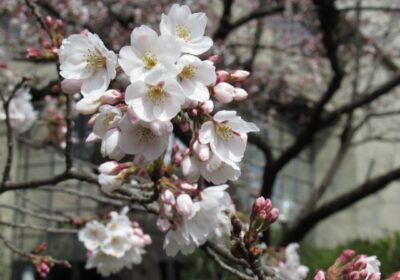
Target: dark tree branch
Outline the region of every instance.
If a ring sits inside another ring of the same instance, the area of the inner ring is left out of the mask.
[[[338,196],[317,208],[306,216],[298,220],[293,226],[289,228],[280,245],[286,245],[292,242],[300,240],[313,228],[321,221],[326,218],[347,208],[348,207],[370,195],[380,191],[393,182],[400,179],[400,168],[397,168],[373,179],[369,179],[358,187],[348,192]]]
[[[223,40],[227,38],[229,34],[237,28],[253,20],[262,18],[266,16],[278,13],[284,11],[284,7],[282,6],[271,7],[252,12],[249,14],[239,19],[232,23],[230,22],[231,12],[233,0],[224,0],[224,9],[220,21],[219,25],[216,31],[213,36],[213,40]]]
[[[293,144],[282,153],[280,157],[268,166],[268,172],[265,172],[261,192],[261,196],[269,197],[272,195],[273,187],[278,172],[291,160],[299,154],[313,139],[315,134],[320,130],[321,122],[321,118],[325,105],[329,102],[340,87],[344,76],[343,70],[337,54],[338,45],[339,45],[336,33],[336,28],[338,21],[338,13],[335,7],[334,1],[325,0],[321,1],[313,1],[317,7],[321,27],[323,34],[323,41],[326,51],[326,55],[330,62],[332,70],[334,74],[332,79],[327,89],[315,106],[311,114],[310,120],[308,124],[298,136]]]

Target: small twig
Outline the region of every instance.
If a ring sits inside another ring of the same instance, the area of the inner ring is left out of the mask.
[[[209,248],[205,248],[206,253],[223,269],[228,272],[236,276],[241,279],[246,280],[254,280],[254,277],[251,277],[241,272],[225,263],[220,259],[216,253]]]
[[[0,208],[4,208],[7,209],[12,210],[26,214],[36,218],[52,221],[66,223],[71,223],[71,219],[59,216],[43,214],[34,212],[30,209],[24,208],[17,206],[5,204],[0,204]]]
[[[0,220],[0,225],[5,226],[16,228],[29,229],[37,231],[43,231],[48,233],[65,234],[77,234],[78,230],[76,229],[56,228],[45,227],[41,226],[33,225],[29,224],[8,222]]]
[[[40,26],[48,35],[50,38],[52,42],[53,40],[53,36],[46,26],[45,22],[44,22],[36,5],[32,0],[25,0],[25,2],[28,7],[31,11],[36,20]]]
[[[27,79],[25,77],[17,84],[16,84],[9,97],[7,98],[2,94],[0,95],[5,115],[6,129],[7,153],[7,157],[5,166],[3,172],[2,182],[0,187],[3,189],[6,183],[10,178],[10,174],[11,170],[14,151],[13,138],[12,139],[13,134],[12,129],[10,117],[9,106],[17,91],[23,86]]]
[[[65,260],[52,259],[54,258],[47,256],[43,256],[35,254],[28,253],[23,251],[18,248],[8,240],[2,235],[0,233],[0,240],[2,240],[4,244],[9,250],[18,255],[24,258],[26,258],[30,260],[37,258],[47,258],[52,264],[56,264],[65,266],[65,267],[69,268],[73,267],[69,264],[69,262]]]

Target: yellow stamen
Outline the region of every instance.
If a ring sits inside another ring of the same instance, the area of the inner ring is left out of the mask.
[[[86,67],[89,71],[91,71],[95,72],[105,67],[106,65],[106,58],[96,49],[89,49],[85,59],[87,64]]]
[[[216,126],[216,131],[217,135],[225,141],[227,141],[231,139],[234,135],[234,134],[231,128],[225,125],[221,124],[220,124]]]
[[[111,122],[112,122],[117,114],[112,112],[109,112],[108,114],[107,112],[103,120],[103,124],[104,126],[108,126],[110,123]]]
[[[146,69],[150,70],[151,69],[157,64],[157,59],[154,55],[150,53],[146,53],[142,58]]]
[[[163,89],[160,85],[155,85],[157,86],[149,86],[148,89],[147,94],[147,98],[155,105],[159,105],[163,103],[165,98],[165,93]]]
[[[180,74],[178,75],[183,79],[193,79],[195,76],[195,66],[191,65],[188,65],[184,66]]]
[[[139,137],[140,142],[148,142],[154,138],[155,138],[155,136],[153,132],[149,129],[145,127],[140,127],[137,131],[136,135]]]
[[[186,41],[190,36],[191,32],[190,32],[189,28],[184,25],[178,25],[177,27],[176,25],[175,31],[176,35],[180,38]]]

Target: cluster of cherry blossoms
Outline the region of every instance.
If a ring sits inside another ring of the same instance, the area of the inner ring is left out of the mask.
[[[142,260],[142,254],[146,253],[143,248],[151,243],[151,239],[149,235],[143,233],[143,231],[137,223],[132,223],[127,215],[128,209],[126,206],[120,213],[112,212],[109,214],[110,218],[105,224],[95,220],[88,223],[80,230],[78,235],[79,239],[84,245],[88,251],[88,258],[86,266],[87,269],[96,268],[98,273],[105,277],[117,272],[124,268],[131,268],[133,264],[139,264]]]
[[[244,100],[248,94],[239,85],[250,73],[241,70],[227,71],[216,71],[214,64],[217,58],[213,56],[203,61],[199,56],[209,50],[213,44],[212,40],[204,35],[207,19],[204,13],[192,13],[188,7],[174,4],[167,15],[163,14],[160,25],[160,34],[148,27],[143,25],[134,29],[131,35],[131,44],[122,48],[118,55],[108,49],[97,35],[86,31],[81,34],[72,35],[63,40],[58,54],[60,59],[60,74],[64,79],[61,85],[64,92],[72,94],[79,92],[83,97],[76,105],[76,109],[83,114],[93,115],[88,122],[93,125],[93,130],[87,138],[87,142],[101,141],[101,154],[112,159],[99,166],[99,182],[104,192],[118,191],[127,186],[131,188],[137,184],[135,176],[146,177],[153,181],[153,188],[157,195],[155,199],[159,206],[158,228],[167,234],[163,245],[167,255],[174,256],[179,252],[190,254],[209,239],[223,239],[230,235],[231,225],[230,216],[235,210],[226,185],[219,185],[231,180],[237,180],[241,174],[239,164],[243,157],[247,142],[247,133],[259,130],[255,124],[242,120],[235,111],[220,111],[213,114],[214,102],[225,103]],[[89,258],[87,268],[96,267],[101,274],[112,273],[125,266],[124,261],[117,267],[112,260],[125,260],[125,252],[131,252],[122,245],[116,248],[109,244],[106,237],[101,237],[101,241],[86,236],[95,228],[96,236],[105,236],[105,227],[97,222],[90,222],[80,234],[80,238],[93,253]],[[276,220],[279,212],[265,201],[258,210],[260,215],[253,222],[257,225],[256,234]],[[177,143],[168,150],[175,123],[183,132],[193,135],[188,148],[182,149]],[[129,82],[124,92],[110,87],[111,80],[118,78],[122,71]],[[201,187],[196,184],[200,177],[218,186]],[[107,269],[103,267],[105,260],[111,259]],[[170,155],[170,163],[165,162],[167,150]]]
[[[381,278],[380,268],[380,263],[376,256],[359,255],[353,250],[350,249],[343,251],[341,255],[337,258],[334,264],[325,272],[321,270],[317,271],[316,275],[314,276],[314,280],[380,280]]]

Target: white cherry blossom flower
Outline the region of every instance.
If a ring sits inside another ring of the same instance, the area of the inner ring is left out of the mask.
[[[120,174],[114,175],[113,175],[103,174],[103,173],[98,176],[98,181],[101,186],[102,190],[106,192],[112,192],[120,187],[125,181],[125,180]]]
[[[182,46],[182,52],[195,55],[199,55],[209,50],[213,43],[211,38],[204,36],[205,29],[207,22],[207,16],[203,13],[196,13],[192,14],[189,7],[186,5],[173,4],[167,16],[163,13],[160,25],[160,31],[162,35],[171,35],[176,37]]]
[[[165,122],[155,121],[151,123],[140,121],[133,123],[127,118],[124,118],[121,123],[120,127],[122,136],[120,142],[121,148],[125,153],[130,154],[141,155],[148,161],[154,160],[161,156],[168,146],[169,137],[173,128],[171,122]]]
[[[147,74],[152,72],[158,66],[162,65],[170,71],[174,70],[174,64],[181,54],[181,47],[174,37],[166,35],[159,36],[153,29],[143,25],[134,29],[131,34],[131,45],[123,47],[120,51],[119,56],[119,63],[124,71],[129,77],[132,83],[139,80],[143,80]]]
[[[177,63],[179,70],[178,81],[181,86],[184,93],[186,97],[192,100],[197,101],[204,102],[209,99],[209,91],[207,87],[215,83],[216,79],[215,67],[211,61],[202,61],[198,58],[194,56],[190,55],[184,55],[180,57]]]
[[[199,141],[204,144],[209,144],[213,153],[214,153],[223,161],[228,162],[226,163],[238,162],[242,159],[247,142],[247,134],[245,133],[259,131],[258,127],[254,124],[243,120],[239,117],[235,111],[220,111],[215,114],[212,121],[204,122],[199,132]]]
[[[88,223],[87,223],[84,228],[79,231],[78,236],[79,240],[84,243],[84,245],[88,250],[92,251],[98,248],[107,237],[108,232],[105,226],[97,221],[92,221]]]
[[[225,162],[221,160],[218,156],[214,154],[201,170],[201,173],[204,179],[215,184],[220,184],[224,183],[228,180],[232,181],[236,181],[240,177],[241,173],[240,168],[237,163],[233,162]]]
[[[157,69],[151,74],[147,75],[144,81],[137,81],[127,87],[125,95],[125,100],[131,110],[143,121],[149,122],[157,120],[162,121],[168,121],[175,117],[180,110],[185,100],[182,90],[175,78],[163,80],[164,79],[163,72],[165,70]]]
[[[116,107],[107,104],[102,106],[99,109],[99,113],[96,118],[93,129],[93,133],[97,136],[99,137],[103,137],[109,129],[117,127],[120,120],[122,116],[122,113],[120,109]]]
[[[300,256],[299,256],[297,251],[299,247],[299,244],[295,243],[291,243],[286,247],[285,252],[285,262],[280,262],[279,266],[279,270],[281,274],[286,278],[284,279],[295,280],[299,280],[306,279],[307,275],[309,271],[309,268],[303,265],[301,265],[300,260]]]
[[[102,155],[105,157],[107,156],[112,159],[118,160],[122,159],[122,158],[125,154],[121,149],[120,147],[121,135],[119,128],[112,128],[107,131],[104,135],[102,139],[101,150]]]
[[[115,53],[107,49],[99,37],[95,34],[88,32],[88,35],[78,34],[74,34],[63,40],[62,44],[59,50],[60,66],[60,75],[66,79],[81,80],[82,82],[81,91],[84,96],[90,98],[97,98],[103,94],[107,89],[111,80],[115,78],[116,72],[117,57]]]
[[[198,247],[205,243],[207,240],[214,232],[217,227],[220,220],[219,215],[221,212],[226,210],[227,206],[226,202],[230,195],[225,190],[229,186],[225,185],[209,187],[200,192],[200,196],[201,200],[190,204],[192,208],[190,213],[196,213],[193,215],[185,216],[181,224],[174,229],[169,231],[166,236],[164,242],[164,248],[168,256],[175,256],[180,251],[184,254],[190,254]]]
[[[103,242],[101,246],[101,250],[108,255],[118,258],[121,258],[131,246],[129,238],[127,235],[117,235],[113,234],[115,235],[108,236]]]

